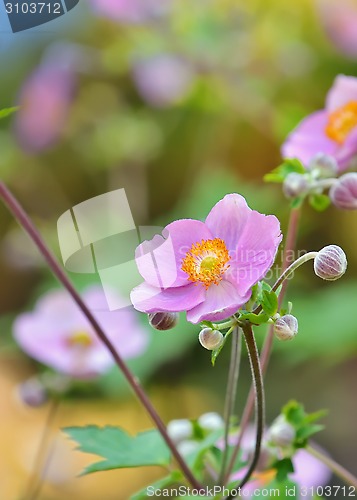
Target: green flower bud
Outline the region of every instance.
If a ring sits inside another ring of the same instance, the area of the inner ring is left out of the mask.
[[[221,332],[217,330],[213,330],[210,328],[206,328],[202,329],[199,335],[199,341],[203,347],[209,350],[215,350],[219,348],[222,344],[224,338]]]
[[[319,251],[317,255],[314,260],[314,270],[316,275],[325,280],[333,281],[339,279],[345,272],[347,268],[347,260],[346,256],[344,252],[339,246],[333,245],[328,245]]]
[[[294,338],[298,332],[298,321],[296,317],[290,314],[285,314],[287,315],[282,316],[275,321],[274,328],[274,332],[276,336],[279,340],[290,340]]]
[[[178,313],[174,312],[155,312],[157,313],[152,313],[148,315],[149,323],[154,329],[162,331],[168,330],[174,328],[178,322],[179,317]]]

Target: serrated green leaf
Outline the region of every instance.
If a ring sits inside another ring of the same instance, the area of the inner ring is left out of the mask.
[[[331,200],[329,196],[324,194],[313,194],[309,196],[309,203],[316,211],[321,212],[325,210],[330,206],[331,202]]]
[[[288,474],[289,474],[294,472],[294,467],[291,459],[289,458],[285,458],[277,461],[273,464],[273,468],[277,469],[276,480],[278,482],[282,482],[287,480],[288,478]]]
[[[324,409],[317,411],[306,415],[304,422],[309,424],[321,419],[321,418],[325,417],[328,413],[328,410]]]
[[[155,490],[162,490],[179,483],[183,480],[183,474],[179,471],[175,470],[169,475],[155,482],[148,485]],[[148,498],[148,486],[141,490],[130,497],[130,500],[144,500]]]
[[[308,438],[315,434],[316,433],[322,431],[325,427],[324,425],[320,424],[310,424],[308,425],[300,428],[297,432],[296,437],[296,441],[299,442],[304,442],[305,445],[306,443]]]
[[[278,299],[276,293],[272,291],[263,290],[262,295],[260,301],[262,307],[264,311],[269,317],[273,316],[277,313],[278,309]]]
[[[17,105],[16,107],[12,107],[1,109],[0,110],[0,119],[3,118],[4,118],[12,114],[18,110],[19,108]]]
[[[293,173],[299,173],[303,174],[307,172],[304,167],[300,161],[294,157],[290,159],[285,159],[283,163],[279,166],[271,171],[270,173],[266,174],[263,178],[265,182],[269,182],[282,183],[288,174]]]
[[[105,460],[90,465],[80,474],[83,475],[95,472],[123,468],[157,465],[165,466],[170,463],[171,455],[170,451],[159,432],[155,429],[139,433],[135,436],[131,436],[124,430],[118,427],[108,426],[100,428],[94,425],[83,427],[68,427],[62,430],[80,445],[76,449],[103,457]]]

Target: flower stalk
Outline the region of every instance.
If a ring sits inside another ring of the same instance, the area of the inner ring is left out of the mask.
[[[17,200],[4,183],[0,181],[0,197],[18,222],[35,244],[48,264],[53,273],[67,290],[80,309],[87,318],[100,339],[106,346],[111,353],[116,363],[120,369],[137,397],[149,415],[171,451],[187,480],[192,486],[199,489],[201,486],[194,476],[169,436],[166,429],[165,425],[153,406],[137,378],[132,373],[107,336],[72,284],[55,257],[49,249],[31,220]]]
[[[357,489],[357,478],[343,467],[332,459],[324,454],[316,448],[311,445],[306,446],[306,451],[326,465],[333,473],[341,479],[347,484],[351,486],[355,489]]]

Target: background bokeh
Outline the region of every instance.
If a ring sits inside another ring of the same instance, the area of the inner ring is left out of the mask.
[[[250,206],[264,213],[277,214],[285,232],[290,208],[277,185],[264,185],[262,176],[281,162],[279,148],[287,133],[307,114],[323,106],[325,95],[337,73],[357,76],[357,5],[346,0],[338,2],[343,12],[337,15],[333,1],[233,0],[123,2],[83,1],[61,23],[48,25],[48,31],[19,36],[14,44],[10,34],[1,34],[0,108],[21,104],[17,114],[0,121],[0,176],[9,184],[35,222],[52,250],[59,256],[56,223],[61,214],[78,203],[114,189],[125,188],[136,225],[164,225],[179,217],[204,218],[214,203],[230,191],[244,194]],[[288,399],[295,398],[304,403],[308,412],[327,407],[326,430],[318,436],[318,442],[341,463],[356,474],[356,367],[357,329],[356,325],[357,213],[337,211],[333,206],[321,215],[304,206],[297,248],[312,251],[332,242],[345,248],[349,265],[346,275],[338,283],[321,282],[308,264],[298,272],[288,294],[300,323],[300,331],[293,343],[276,343],[266,380],[268,420],[273,419]],[[34,248],[4,207],[0,207],[0,313],[0,500],[18,499],[24,489],[48,407],[28,409],[16,397],[16,386],[43,368],[22,354],[12,338],[12,323],[17,314],[32,307],[37,297],[58,285]],[[63,402],[52,431],[57,444],[41,499],[124,499],[163,472],[155,468],[109,472],[81,478],[75,477],[91,458],[72,451],[73,445],[57,430],[63,426],[90,423],[120,425],[132,433],[152,425],[115,368],[98,381],[80,387]],[[213,369],[209,355],[198,343],[198,331],[182,317],[178,328],[168,332],[151,331],[143,314],[140,318],[152,341],[147,353],[129,363],[145,384],[164,420],[196,417],[206,411],[222,411],[228,356],[227,348]],[[243,356],[237,408],[241,411],[250,383],[249,364]],[[94,275],[70,274],[79,290],[99,279]],[[265,334],[263,326],[256,331],[259,343]],[[355,27],[347,30],[346,19]]]

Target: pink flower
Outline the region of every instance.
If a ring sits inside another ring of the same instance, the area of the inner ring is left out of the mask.
[[[94,12],[101,16],[106,17],[115,21],[131,24],[139,24],[156,17],[166,10],[168,1],[163,2],[160,0],[89,0],[93,8]]]
[[[50,147],[57,141],[63,130],[68,116],[69,108],[73,97],[75,84],[75,78],[73,73],[70,69],[66,69],[53,65],[44,64],[37,68],[32,74],[25,83],[20,92],[19,104],[20,108],[16,116],[15,123],[15,133],[21,146],[26,150],[31,151],[39,151]]]
[[[133,72],[134,81],[140,94],[149,104],[159,107],[164,107],[173,104],[183,98],[188,91],[192,82],[192,72],[188,65],[178,57],[167,54],[162,54],[136,63]]]
[[[265,276],[274,261],[277,250],[282,238],[278,219],[274,216],[266,216],[250,209],[243,197],[237,194],[231,194],[226,196],[214,206],[208,215],[205,222],[189,219],[179,220],[171,223],[164,229],[163,236],[157,235],[150,241],[145,241],[136,250],[136,262],[140,273],[145,281],[132,291],[131,299],[135,308],[145,313],[187,311],[187,320],[195,324],[203,320],[222,320],[233,314],[250,298],[252,286]]]
[[[105,372],[113,366],[114,362],[110,353],[97,336],[86,318],[66,291],[58,290],[47,293],[38,301],[33,312],[24,313],[18,316],[13,326],[15,338],[24,351],[36,360],[49,366],[60,372],[76,378],[90,378]],[[123,309],[116,311],[109,311],[103,290],[98,286],[94,286],[87,289],[83,294],[83,299],[94,315],[119,353],[125,358],[137,357],[143,353],[148,343],[147,335],[138,323],[132,310]]]
[[[288,137],[282,147],[282,156],[288,158],[296,157],[307,166],[309,162],[316,154],[321,153],[329,155],[335,158],[341,172],[349,167],[351,160],[357,153],[357,78],[343,75],[338,75],[327,95],[325,109],[315,112],[304,119]]]
[[[323,26],[328,36],[338,50],[348,57],[353,58],[357,58],[357,6],[354,0],[321,0],[318,4],[319,15]]]

